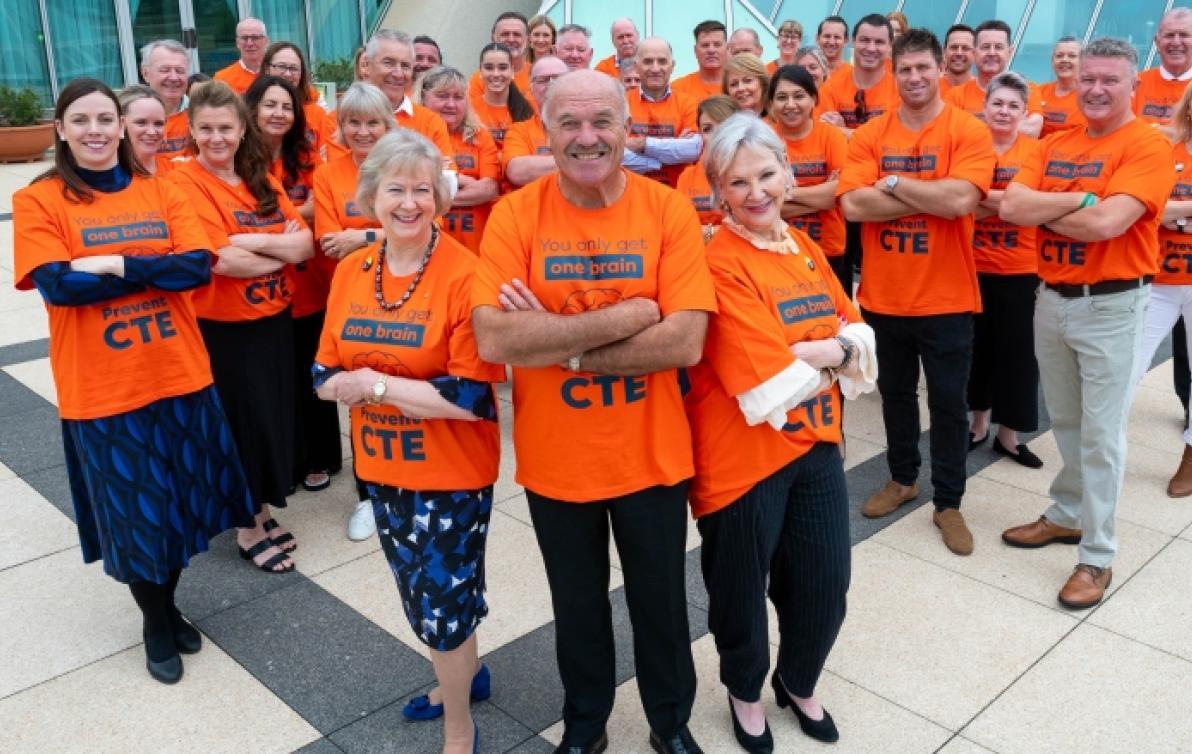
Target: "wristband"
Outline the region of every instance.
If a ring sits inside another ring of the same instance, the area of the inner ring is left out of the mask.
[[[1086,193],[1079,206],[1081,209],[1093,206],[1097,203],[1097,196],[1093,193]]]

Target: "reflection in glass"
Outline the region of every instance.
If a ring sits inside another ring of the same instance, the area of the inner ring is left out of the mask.
[[[1050,58],[1056,39],[1070,35],[1082,40],[1096,5],[1096,0],[1069,0],[1064,3],[1037,3],[1011,65],[1014,70],[1021,73],[1032,81],[1040,83],[1052,80],[1053,76],[1050,65]]]
[[[4,0],[4,23],[0,24],[0,84],[18,89],[31,88],[39,94],[44,105],[50,106],[53,100],[41,26],[38,0]]]
[[[124,85],[124,78],[121,62],[114,6],[110,0],[45,0],[54,52],[54,60],[59,87],[77,77],[90,76],[99,79],[115,89]]]

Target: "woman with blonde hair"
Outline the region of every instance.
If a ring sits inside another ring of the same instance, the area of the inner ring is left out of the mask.
[[[765,65],[757,56],[750,53],[740,53],[731,57],[723,68],[722,92],[736,100],[740,109],[752,112],[760,117],[767,116],[767,106],[766,95],[770,78]]]
[[[164,103],[158,94],[146,85],[132,85],[118,92],[119,103],[122,111],[127,140],[131,143],[137,159],[147,172],[153,175],[161,175],[170,170],[172,166],[169,157],[158,153],[158,148],[164,139],[166,118]]]

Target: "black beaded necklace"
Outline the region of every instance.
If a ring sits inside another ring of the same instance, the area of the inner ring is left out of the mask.
[[[386,302],[383,295],[383,275],[385,268],[385,255],[387,243],[387,239],[383,241],[378,254],[378,261],[375,274],[375,297],[379,306],[386,311],[397,311],[410,299],[421,279],[436,247],[439,233],[437,226],[431,225],[431,237],[423,257],[415,273],[414,278],[400,299],[393,303]]]

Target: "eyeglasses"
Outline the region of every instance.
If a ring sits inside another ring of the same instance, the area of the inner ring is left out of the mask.
[[[552,75],[545,75],[533,77],[531,83],[539,85],[544,85],[549,84],[564,74],[554,74]]]
[[[793,41],[797,41],[801,39],[800,36],[792,33],[781,33],[777,36],[780,40]]]
[[[265,35],[238,35],[237,38],[238,40],[251,43],[255,43],[263,41],[267,38]]]
[[[854,97],[855,107],[853,113],[857,126],[866,123],[869,117],[865,96],[865,90],[859,89]]]
[[[301,73],[301,66],[290,64],[283,64],[271,63],[270,66],[271,70],[278,72],[285,73],[293,75],[297,75]]]

